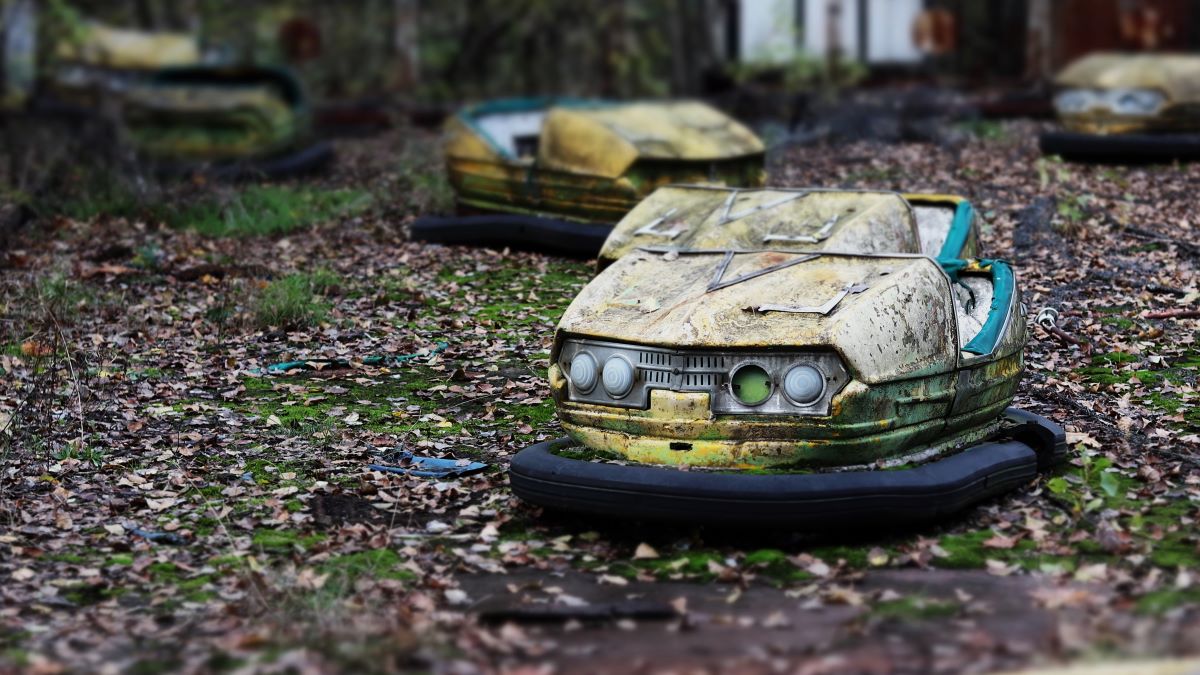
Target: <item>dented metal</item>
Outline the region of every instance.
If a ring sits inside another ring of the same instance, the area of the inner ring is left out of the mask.
[[[576,297],[559,322],[549,376],[561,424],[577,442],[640,462],[701,467],[836,467],[934,457],[981,440],[994,432],[1020,378],[1026,324],[1017,291],[990,301],[982,325],[961,300],[975,297],[962,283],[970,279],[1000,279],[1001,262],[934,259],[947,246],[974,251],[977,245],[975,217],[963,200],[952,196],[813,190],[724,190],[673,186],[659,190],[636,207],[614,231],[602,253],[603,271]],[[636,372],[632,391],[609,395],[601,384],[585,392],[575,389],[567,375],[574,358],[584,350],[600,369],[608,358],[623,358]],[[783,392],[785,375],[801,365],[815,367],[825,381],[813,402],[799,406]],[[768,379],[762,401],[741,401],[732,376],[747,363]],[[968,342],[989,330],[994,338],[986,354],[962,350]],[[922,223],[947,232],[921,231]]]
[[[710,107],[699,102],[635,103],[621,104],[591,101],[532,99],[495,101],[466,109],[446,122],[445,156],[449,178],[462,209],[511,212],[609,224],[617,222],[640,200],[661,186],[673,183],[700,183],[735,186],[759,186],[765,181],[763,144],[749,129]]]
[[[636,248],[666,246],[681,250],[715,248],[746,249],[779,248],[816,251],[828,250],[873,253],[926,253],[933,256],[968,257],[977,255],[978,225],[973,212],[963,224],[957,212],[965,201],[961,197],[872,191],[774,188],[741,189],[675,185],[658,189],[632,209],[616,226],[599,253],[598,265],[601,269]],[[953,251],[943,251],[956,224],[962,231],[961,245],[954,241]]]

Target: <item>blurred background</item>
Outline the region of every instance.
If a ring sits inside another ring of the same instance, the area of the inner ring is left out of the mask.
[[[224,152],[236,158],[256,152],[242,142],[277,150],[286,146],[304,162],[324,167],[332,153],[312,139],[358,136],[400,128],[436,130],[443,119],[464,103],[498,97],[552,95],[617,98],[698,97],[751,124],[769,146],[817,137],[941,138],[943,117],[1049,116],[1048,86],[1055,72],[1080,55],[1099,50],[1148,51],[1194,50],[1200,42],[1200,0],[802,0],[482,0],[467,2],[420,0],[359,0],[355,2],[194,0],[2,0],[3,49],[0,57],[4,115],[1,220],[6,231],[40,213],[63,212],[82,217],[95,210],[71,201],[101,202],[108,214],[131,214],[162,198],[162,163],[186,176],[193,164],[175,162],[183,142],[144,131],[130,143],[126,116],[161,117],[162,100],[136,96],[149,82],[161,85],[164,70],[193,68],[190,84],[211,76],[211,68],[239,71],[241,80],[297,88],[282,102],[253,102],[257,140],[228,140]],[[417,191],[416,210],[441,208],[434,136],[392,132],[386,163],[406,166],[390,189]],[[364,167],[354,147],[342,150],[335,172]],[[193,145],[188,160],[214,161],[228,157]],[[154,171],[145,170],[147,156],[165,158]]]

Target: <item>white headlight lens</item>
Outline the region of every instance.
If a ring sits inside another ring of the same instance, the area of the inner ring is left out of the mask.
[[[628,361],[618,356],[612,356],[605,363],[602,375],[602,380],[605,391],[614,398],[622,398],[630,392],[634,383],[634,369]]]
[[[1153,90],[1116,90],[1109,93],[1108,98],[1111,109],[1117,114],[1149,114],[1155,112],[1161,105],[1164,99],[1161,93]]]
[[[1090,108],[1099,100],[1099,96],[1095,92],[1084,89],[1073,89],[1064,91],[1058,94],[1054,100],[1054,105],[1059,112],[1072,113],[1082,112]]]
[[[592,355],[586,352],[576,354],[570,365],[569,374],[569,380],[577,392],[585,394],[593,390],[597,382],[599,369],[595,359]]]
[[[813,403],[819,399],[823,393],[825,385],[824,375],[816,367],[809,365],[799,365],[790,369],[785,376],[783,384],[784,393],[791,401],[799,405],[807,405]]]

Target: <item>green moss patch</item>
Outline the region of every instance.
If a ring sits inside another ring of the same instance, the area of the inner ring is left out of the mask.
[[[889,601],[879,602],[871,608],[872,615],[879,618],[905,620],[926,620],[950,617],[956,615],[961,607],[957,603],[933,599],[919,595],[912,595]]]
[[[287,551],[299,549],[307,549],[324,540],[326,536],[318,534],[303,535],[297,532],[289,530],[258,530],[252,537],[253,544],[269,551]]]
[[[353,586],[354,581],[362,577],[411,581],[417,578],[413,572],[402,567],[404,561],[393,549],[375,549],[332,557],[320,565],[319,572],[330,575],[327,584],[333,584],[335,591],[344,590]]]
[[[196,202],[174,212],[163,208],[160,213],[171,226],[194,230],[207,236],[220,237],[258,236],[288,233],[317,223],[360,213],[372,204],[371,194],[361,190],[341,189],[332,190],[308,187],[264,186],[251,185],[224,196],[213,197]]]

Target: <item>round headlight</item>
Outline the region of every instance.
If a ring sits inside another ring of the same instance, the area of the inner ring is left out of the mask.
[[[632,365],[625,359],[619,356],[609,357],[603,366],[602,381],[605,391],[614,398],[622,398],[630,392],[633,386],[635,373]]]
[[[1125,90],[1112,93],[1111,105],[1114,112],[1121,114],[1149,114],[1155,112],[1163,101],[1163,95],[1153,90]]]
[[[1098,101],[1098,97],[1093,91],[1082,89],[1064,90],[1054,98],[1054,105],[1059,112],[1072,113],[1082,112],[1092,107]]]
[[[578,352],[570,364],[569,373],[569,379],[577,392],[585,394],[593,390],[598,378],[598,367],[595,359],[589,352]]]
[[[808,405],[817,401],[823,393],[825,385],[823,373],[814,366],[805,364],[795,366],[788,371],[784,378],[783,387],[785,395],[794,403],[801,405]]]
[[[742,405],[752,406],[760,404],[769,399],[772,389],[772,382],[770,374],[760,366],[752,364],[748,364],[739,367],[732,373],[730,382],[733,395]]]

